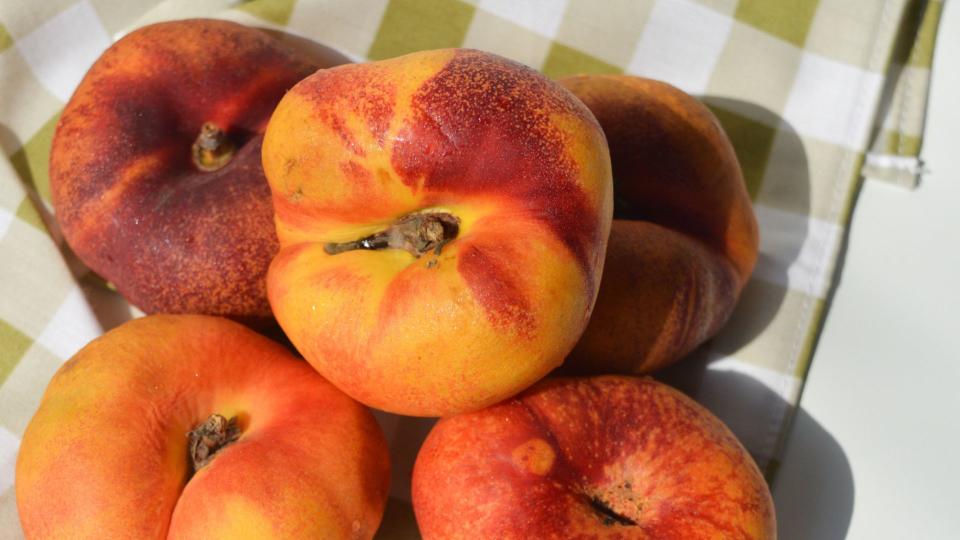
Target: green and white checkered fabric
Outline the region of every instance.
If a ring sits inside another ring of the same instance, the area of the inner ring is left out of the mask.
[[[913,186],[922,168],[918,159],[933,46],[942,2],[935,0],[556,0],[257,0],[246,2],[183,0],[3,0],[0,4],[0,278],[0,536],[20,536],[12,488],[18,440],[54,370],[87,341],[138,313],[77,262],[60,236],[50,214],[47,166],[50,142],[59,113],[90,64],[119,35],[153,21],[209,15],[306,36],[359,61],[386,58],[421,49],[462,46],[487,50],[516,59],[555,77],[576,73],[629,73],[666,80],[707,101],[733,139],[760,221],[761,253],[755,274],[727,328],[693,357],[664,376],[709,407],[731,426],[761,465],[773,470],[799,396],[823,317],[845,231],[861,173]],[[405,419],[382,418],[395,449],[395,498],[406,498],[406,474],[424,424]],[[386,537],[410,525],[409,509],[394,505],[388,512]]]

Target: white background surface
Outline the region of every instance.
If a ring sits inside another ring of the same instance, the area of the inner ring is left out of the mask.
[[[928,171],[915,192],[870,179],[864,184],[855,208],[847,251],[837,287],[815,355],[783,461],[773,487],[781,540],[882,539],[910,539],[929,540],[960,538],[960,96],[960,3],[947,1],[934,57],[933,81],[922,153]]]

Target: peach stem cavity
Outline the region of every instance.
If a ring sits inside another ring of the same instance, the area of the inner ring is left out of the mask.
[[[192,146],[192,157],[194,165],[200,170],[206,172],[215,171],[225,166],[233,157],[235,150],[235,145],[227,136],[224,130],[212,122],[205,122],[197,138]]]
[[[189,459],[193,473],[210,463],[218,452],[238,439],[240,435],[240,429],[237,423],[237,416],[227,420],[223,415],[214,413],[188,433],[188,445]]]
[[[419,212],[406,215],[400,218],[386,229],[357,240],[337,243],[328,243],[324,245],[325,252],[332,255],[354,250],[403,249],[418,258],[432,250],[438,256],[443,247],[455,238],[459,232],[460,219],[446,212]]]

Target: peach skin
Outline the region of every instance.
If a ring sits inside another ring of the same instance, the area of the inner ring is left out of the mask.
[[[387,444],[373,416],[281,346],[230,320],[198,315],[154,315],[126,323],[89,344],[57,371],[24,435],[16,467],[16,498],[23,529],[28,539],[81,538],[211,538],[372,539],[381,519],[387,496],[389,472]]]
[[[67,242],[85,264],[114,285],[125,298],[146,312],[203,313],[226,316],[262,327],[273,321],[264,286],[267,267],[278,248],[269,191],[260,162],[262,134],[272,110],[284,92],[318,67],[261,31],[226,21],[194,19],[160,23],[137,29],[113,44],[92,66],[66,106],[55,133],[50,160],[51,191],[56,216]]]
[[[405,415],[436,416],[483,407],[521,391],[561,363],[585,327],[596,295],[612,213],[612,189],[609,156],[603,133],[586,107],[562,87],[525,66],[488,53],[455,49],[416,53],[394,59],[321,71],[302,81],[282,99],[268,125],[263,146],[264,169],[272,190],[281,250],[268,271],[268,295],[279,324],[308,361],[345,392],[370,406]]]
[[[733,148],[714,115],[699,101],[666,83],[629,76],[575,76],[559,81],[592,110],[607,136],[613,168],[615,199],[614,216],[601,288],[590,324],[563,369],[576,373],[649,373],[675,362],[718,332],[731,314],[757,259],[759,229]]]

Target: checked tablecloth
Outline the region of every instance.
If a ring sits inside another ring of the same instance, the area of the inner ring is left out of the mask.
[[[706,405],[730,425],[768,474],[772,475],[798,401],[834,281],[839,256],[861,177],[870,176],[914,187],[922,169],[919,153],[932,54],[942,2],[917,0],[260,0],[245,2],[183,0],[0,0],[0,275],[0,539],[20,537],[13,490],[15,461],[20,437],[54,371],[86,342],[138,313],[77,261],[59,234],[50,208],[47,167],[50,143],[60,111],[90,64],[110,43],[132,29],[155,21],[202,16],[217,17],[310,38],[356,61],[382,59],[421,49],[462,46],[487,50],[521,61],[553,77],[577,73],[631,73],[665,80],[705,100],[733,139],[760,223],[761,252],[757,268],[732,319],[721,334],[663,377]],[[407,494],[411,462],[430,421],[380,415],[394,456],[392,499],[380,537],[415,537]]]

